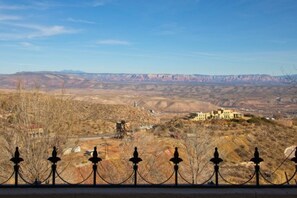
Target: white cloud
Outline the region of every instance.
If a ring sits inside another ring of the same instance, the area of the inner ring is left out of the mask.
[[[29,35],[29,37],[33,38],[36,37],[45,37],[58,35],[65,34],[73,33],[76,31],[69,29],[65,28],[64,26],[60,26],[56,25],[57,26],[32,26],[32,29],[34,29],[38,31]]]
[[[22,18],[20,16],[12,15],[6,15],[0,14],[0,21],[16,20],[20,20]]]
[[[37,1],[32,1],[30,5],[31,6],[27,6],[30,8],[35,9],[47,9],[59,6],[62,6],[57,2],[51,1],[47,1],[39,0]]]
[[[30,39],[42,37],[47,37],[60,35],[67,34],[77,33],[79,30],[70,29],[63,26],[56,25],[52,26],[48,26],[40,25],[36,24],[16,23],[1,22],[2,24],[13,27],[11,31],[12,32],[1,33],[0,36],[0,40],[13,40],[26,39]]]
[[[77,31],[70,29],[66,28],[63,26],[56,25],[54,26],[45,26],[33,24],[13,24],[11,25],[27,29],[35,30],[36,31],[29,34],[28,35],[29,38],[40,37],[54,36],[56,35],[73,33]]]
[[[0,3],[0,10],[26,10],[30,9],[43,10],[56,7],[64,6],[66,5],[57,2],[45,0],[27,0],[20,4],[5,4],[1,2]],[[70,5],[72,5],[71,3]]]
[[[130,45],[132,44],[128,41],[122,40],[106,39],[108,40],[100,40],[96,42],[97,44],[102,45]]]
[[[79,19],[75,19],[70,17],[66,19],[67,21],[77,23],[94,24],[97,24],[95,22],[87,20]]]
[[[33,44],[28,42],[20,42],[20,45],[24,47],[29,47],[33,46]]]
[[[29,8],[27,7],[29,6],[21,5],[14,5],[0,4],[0,10],[21,10]]]
[[[27,36],[15,33],[0,33],[0,41],[4,41],[15,40],[23,39],[27,38]]]
[[[19,45],[24,48],[26,49],[33,50],[37,51],[40,50],[40,47],[33,44],[29,42],[20,42]]]

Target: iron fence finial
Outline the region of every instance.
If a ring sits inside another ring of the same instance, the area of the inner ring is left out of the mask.
[[[130,161],[134,164],[137,164],[143,160],[140,158],[139,157],[138,150],[137,152],[137,147],[134,148],[133,157],[128,160]]]
[[[18,180],[19,168],[20,167],[19,164],[20,162],[24,161],[20,156],[20,155],[18,147],[17,146],[14,154],[14,157],[9,160],[12,161],[14,163],[14,167],[15,181],[15,186],[19,185],[18,184]]]
[[[175,148],[174,157],[169,160],[174,163],[176,165],[177,165],[181,162],[183,161],[179,156],[178,148],[176,146]]]
[[[217,147],[215,149],[214,156],[210,161],[214,163],[216,165],[217,165],[222,162],[223,162],[223,158],[222,160],[219,156],[219,153]]]
[[[133,163],[134,177],[134,184],[136,187],[137,183],[137,177],[138,163],[142,161],[142,160],[139,156],[137,149],[137,147],[134,148],[133,157],[128,160],[131,161]]]
[[[255,163],[257,165],[261,164],[259,163],[263,161],[262,157],[261,159],[258,151],[258,149],[259,148],[255,147],[254,157],[249,161],[251,161]]]
[[[89,158],[89,162],[90,161],[94,164],[96,164],[101,161],[103,160],[99,157],[98,156],[97,147],[94,147],[94,150],[91,158]]]
[[[62,159],[58,157],[57,156],[57,150],[55,146],[53,147],[52,156],[47,159],[51,162],[52,162],[52,185],[55,185],[56,171],[57,166],[56,163]]]
[[[93,168],[92,166],[93,170],[93,185],[96,185],[96,181],[97,167],[97,163],[103,160],[99,157],[98,156],[97,147],[94,147],[93,154],[92,152],[92,156],[93,157],[89,158],[89,162],[90,160],[93,164]]]
[[[57,150],[55,146],[53,147],[52,156],[47,159],[52,162],[54,164],[56,164],[59,160],[60,162],[61,158],[57,157]]]
[[[260,175],[260,168],[259,164],[263,161],[265,161],[261,158],[260,157],[260,153],[259,155],[258,149],[256,146],[255,149],[254,156],[250,161],[254,162],[255,166],[256,183],[257,186],[261,185],[260,184],[259,173]]]
[[[217,187],[219,183],[218,182],[219,167],[219,163],[221,163],[223,161],[219,156],[218,148],[216,146],[215,149],[214,156],[210,161],[214,164],[215,178],[215,183]]]
[[[178,164],[183,161],[179,156],[178,148],[176,146],[175,148],[174,157],[169,160],[174,163],[175,180],[175,184],[177,187],[178,183],[178,168],[179,170]]]
[[[20,156],[19,150],[17,146],[14,154],[14,157],[9,160],[11,161],[16,165],[17,165],[21,162],[24,161]]]

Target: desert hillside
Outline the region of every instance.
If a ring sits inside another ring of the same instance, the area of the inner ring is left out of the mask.
[[[18,119],[24,116],[28,116],[25,124],[30,121],[35,125],[41,127],[46,124],[44,116],[50,115],[55,116],[62,127],[71,125],[71,135],[84,135],[89,134],[93,135],[98,134],[115,133],[115,123],[119,121],[124,120],[129,123],[130,130],[132,130],[143,125],[148,125],[158,123],[158,118],[145,109],[124,105],[106,104],[94,103],[83,101],[74,100],[70,97],[66,96],[54,96],[37,92],[9,93],[2,92],[0,95],[0,109],[2,126],[12,126],[19,121]],[[63,131],[49,131],[52,133],[63,133]],[[25,113],[27,115],[21,115]]]
[[[98,147],[99,155],[103,160],[99,167],[102,175],[108,181],[116,183],[128,176],[132,168],[128,160],[132,155],[135,146],[139,147],[139,155],[144,160],[140,164],[139,170],[147,180],[157,183],[162,181],[172,173],[172,165],[168,161],[173,155],[174,147],[179,147],[180,155],[184,160],[180,167],[181,174],[190,182],[199,183],[206,179],[212,173],[213,165],[208,161],[213,155],[214,147],[219,147],[220,156],[225,160],[221,165],[221,172],[229,181],[241,183],[253,173],[253,165],[248,161],[253,157],[254,147],[257,146],[264,161],[261,165],[263,173],[273,182],[280,182],[285,180],[285,170],[288,175],[293,173],[294,167],[292,162],[286,160],[282,166],[278,167],[286,158],[284,152],[286,148],[296,146],[297,139],[296,120],[281,120],[271,121],[261,117],[253,116],[244,120],[212,120],[195,122],[178,117],[165,120],[159,119],[159,114],[153,113],[143,108],[124,105],[105,104],[93,103],[81,100],[74,100],[70,96],[52,95],[36,92],[26,92],[2,92],[0,96],[1,146],[1,162],[2,166],[1,174],[7,176],[12,164],[8,160],[17,144],[20,148],[21,154],[25,161],[22,165],[25,175],[33,181],[37,176],[41,179],[45,179],[50,164],[46,160],[51,152],[51,146],[58,146],[58,154],[63,159],[58,165],[58,170],[68,181],[78,182],[87,177],[91,169],[91,163],[87,161],[94,146]],[[129,124],[130,134],[122,139],[111,138],[110,134],[115,134],[115,121],[126,120]],[[143,179],[139,183],[146,183]],[[90,183],[91,179],[85,182]]]

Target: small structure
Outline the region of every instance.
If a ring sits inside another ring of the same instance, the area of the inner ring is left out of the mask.
[[[138,104],[135,100],[133,104],[134,107],[138,107]]]
[[[116,125],[116,133],[117,133],[116,137],[119,138],[123,138],[125,134],[126,135],[127,134],[126,123],[124,120],[121,120],[121,122],[117,122]]]
[[[31,125],[27,127],[26,128],[28,132],[29,137],[34,138],[39,138],[43,137],[44,133],[44,129],[41,127],[37,125],[31,124],[33,125]]]

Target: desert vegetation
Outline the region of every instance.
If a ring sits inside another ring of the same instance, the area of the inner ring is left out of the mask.
[[[46,160],[50,153],[53,146],[59,148],[57,153],[62,154],[64,149],[72,143],[77,141],[80,136],[84,136],[115,133],[115,125],[116,121],[123,119],[130,121],[132,129],[142,124],[151,123],[154,119],[146,112],[119,105],[108,105],[90,104],[73,100],[66,96],[60,96],[56,97],[42,93],[37,90],[29,91],[18,90],[17,92],[11,93],[1,93],[0,97],[1,117],[1,148],[3,152],[1,154],[3,174],[6,174],[5,169],[10,165],[8,160],[12,155],[17,145],[22,152],[22,158],[27,159],[22,167],[23,173],[32,180],[37,179],[43,180],[45,176],[44,173],[49,169],[49,165]]]
[[[45,175],[44,174],[48,168],[46,160],[50,149],[54,146],[63,149],[69,136],[73,130],[73,124],[77,119],[78,113],[74,106],[74,104],[71,100],[62,98],[54,98],[51,96],[42,94],[37,91],[31,92],[30,93],[20,90],[16,93],[10,94],[9,95],[3,94],[1,96],[1,108],[3,112],[1,122],[1,135],[2,141],[1,146],[3,158],[8,159],[13,153],[17,145],[22,151],[23,158],[30,159],[25,161],[23,168],[23,173],[31,179],[44,179]]]
[[[205,177],[202,167],[211,172],[212,167],[206,164],[212,155],[214,147],[218,147],[222,158],[224,159],[222,173],[237,183],[239,178],[248,178],[254,167],[249,162],[253,154],[255,146],[259,148],[261,156],[265,160],[262,164],[263,171],[274,181],[285,181],[285,171],[292,170],[292,163],[288,159],[281,168],[277,166],[286,158],[284,152],[286,148],[296,144],[297,136],[295,126],[288,126],[260,117],[253,117],[248,120],[213,120],[198,122],[193,122],[188,120],[180,119],[172,120],[161,125],[156,126],[152,131],[155,135],[162,137],[171,137],[179,140],[183,154],[186,158],[186,163],[188,178],[192,177],[192,181],[196,181],[196,176]]]
[[[132,167],[128,160],[131,156],[135,146],[139,146],[139,154],[143,160],[139,166],[139,170],[143,177],[152,182],[158,183],[170,176],[173,170],[169,160],[173,155],[174,147],[178,147],[183,161],[180,166],[180,173],[189,183],[200,183],[209,177],[213,170],[213,166],[209,161],[213,154],[215,146],[219,148],[220,156],[225,160],[221,165],[221,172],[229,181],[241,183],[253,173],[253,165],[248,161],[253,157],[254,147],[257,146],[264,161],[261,165],[263,171],[271,181],[278,182],[285,181],[285,170],[288,175],[292,174],[292,164],[288,159],[281,167],[277,167],[285,159],[284,150],[289,147],[297,144],[296,119],[284,119],[280,117],[275,120],[269,120],[263,116],[248,114],[249,119],[217,120],[209,120],[201,122],[196,122],[184,119],[184,114],[170,114],[151,111],[151,105],[157,108],[169,108],[168,102],[155,104],[148,98],[142,97],[142,101],[138,101],[138,105],[131,105],[135,98],[128,98],[129,93],[121,95],[124,102],[120,103],[118,97],[112,98],[113,102],[102,104],[99,100],[94,101],[86,99],[95,95],[69,94],[69,90],[61,92],[45,92],[36,88],[32,90],[24,90],[19,87],[17,91],[2,91],[0,95],[1,149],[1,176],[4,178],[8,176],[11,169],[10,159],[17,145],[20,149],[21,155],[25,160],[22,164],[22,174],[32,182],[36,179],[43,180],[49,172],[50,165],[46,160],[50,155],[53,146],[58,147],[58,154],[62,159],[57,169],[66,180],[77,183],[87,177],[91,169],[91,164],[88,160],[90,152],[94,146],[98,147],[99,155],[103,160],[99,166],[100,173],[108,182],[117,183],[129,175]],[[121,120],[128,121],[131,134],[121,139],[110,139],[110,135],[115,133],[115,123]],[[71,152],[73,147],[80,147],[79,152]],[[139,183],[145,183],[143,179],[139,179]],[[94,94],[103,99],[103,96],[98,96],[96,90]],[[160,99],[161,95],[153,99]],[[167,99],[162,96],[162,101]],[[85,182],[90,183],[91,179]]]

